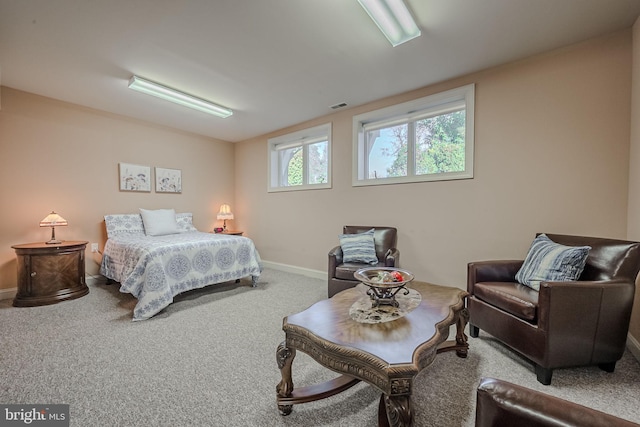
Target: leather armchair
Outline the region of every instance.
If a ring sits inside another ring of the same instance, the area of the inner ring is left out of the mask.
[[[638,424],[571,402],[504,381],[491,378],[483,378],[477,389],[477,398],[475,427],[555,427],[560,426],[571,427],[638,427]]]
[[[468,302],[470,333],[471,337],[478,337],[480,328],[534,362],[538,381],[546,385],[551,383],[553,369],[574,366],[597,365],[605,371],[613,372],[616,364],[624,352],[635,291],[635,280],[640,268],[640,243],[621,240],[575,236],[547,234],[550,239],[557,243],[569,246],[591,245],[584,270],[577,281],[563,282],[541,282],[539,292],[516,282],[515,275],[523,264],[523,260],[473,262],[468,264],[467,287],[469,294]]]
[[[399,267],[399,252],[396,248],[397,238],[397,229],[393,227],[359,226],[343,226],[343,234],[356,234],[363,233],[371,229],[375,229],[374,234],[374,240],[376,253],[378,260],[377,266],[384,267]],[[353,275],[358,269],[366,267],[371,267],[376,265],[360,263],[343,263],[342,247],[338,246],[331,249],[328,255],[328,297],[331,297],[337,293],[349,288],[356,286],[359,282],[355,280]]]

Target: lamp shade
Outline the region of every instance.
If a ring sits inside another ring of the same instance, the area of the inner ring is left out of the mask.
[[[53,211],[43,219],[39,222],[40,227],[50,227],[63,226],[67,226],[68,224],[67,220],[66,220],[58,214]]]
[[[55,234],[55,226],[67,226],[69,222],[62,217],[53,211],[43,219],[39,222],[40,227],[51,227],[51,239],[44,243],[49,244],[58,244],[62,242],[56,239]]]
[[[231,212],[230,207],[228,204],[225,204],[221,205],[220,210],[217,215],[217,219],[220,220],[227,220],[234,219],[234,214]]]

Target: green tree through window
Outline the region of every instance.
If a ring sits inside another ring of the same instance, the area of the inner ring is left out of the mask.
[[[470,84],[391,106],[353,116],[353,171],[352,186],[360,186],[394,184],[447,180],[473,179],[474,150],[474,121],[475,88],[474,84]]]
[[[303,151],[302,147],[297,147],[289,162],[287,170],[287,184],[290,186],[299,185],[303,185]]]
[[[419,120],[410,125],[402,125],[391,128],[393,136],[390,147],[382,150],[382,154],[394,158],[392,165],[386,170],[389,177],[407,176],[408,152],[408,135],[409,128],[415,128],[415,165],[416,175],[465,171],[465,110]]]
[[[311,144],[307,146],[309,160],[308,163],[308,184],[318,184],[327,182],[327,141]],[[300,185],[304,184],[304,151],[303,147],[298,147],[292,150],[292,155],[287,168],[287,183],[289,186]]]

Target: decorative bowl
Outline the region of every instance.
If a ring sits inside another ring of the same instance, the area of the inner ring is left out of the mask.
[[[414,275],[409,271],[393,267],[370,267],[357,270],[354,274],[355,279],[361,281],[367,285],[382,288],[391,288],[400,287],[414,279]],[[379,277],[386,275],[383,273],[394,273],[402,276],[402,280],[394,281],[395,280],[385,281]]]
[[[409,289],[405,288],[405,284],[413,280],[414,276],[411,272],[397,268],[391,267],[370,267],[357,270],[354,274],[355,278],[370,288],[367,292],[371,299],[373,308],[383,305],[398,307],[399,305],[395,297],[398,292],[403,290],[405,295],[409,294]]]

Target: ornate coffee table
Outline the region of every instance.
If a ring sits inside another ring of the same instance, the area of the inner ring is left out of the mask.
[[[391,322],[371,324],[357,322],[350,317],[349,310],[352,304],[366,294],[367,288],[362,284],[339,293],[329,299],[320,301],[303,311],[283,319],[283,329],[286,335],[286,340],[277,347],[276,356],[282,379],[276,388],[278,408],[283,416],[291,413],[293,404],[299,404],[329,397],[348,389],[362,380],[382,390],[378,413],[378,426],[413,426],[413,415],[410,402],[413,380],[420,371],[432,363],[437,353],[454,350],[459,357],[466,357],[468,349],[467,336],[463,333],[469,317],[464,303],[468,294],[465,290],[413,281],[410,287],[421,293],[422,300],[416,308],[404,316]],[[292,378],[292,364],[297,350],[303,351],[322,365],[343,375],[325,383],[294,389]],[[455,324],[457,329],[456,339],[447,341],[450,326]]]

